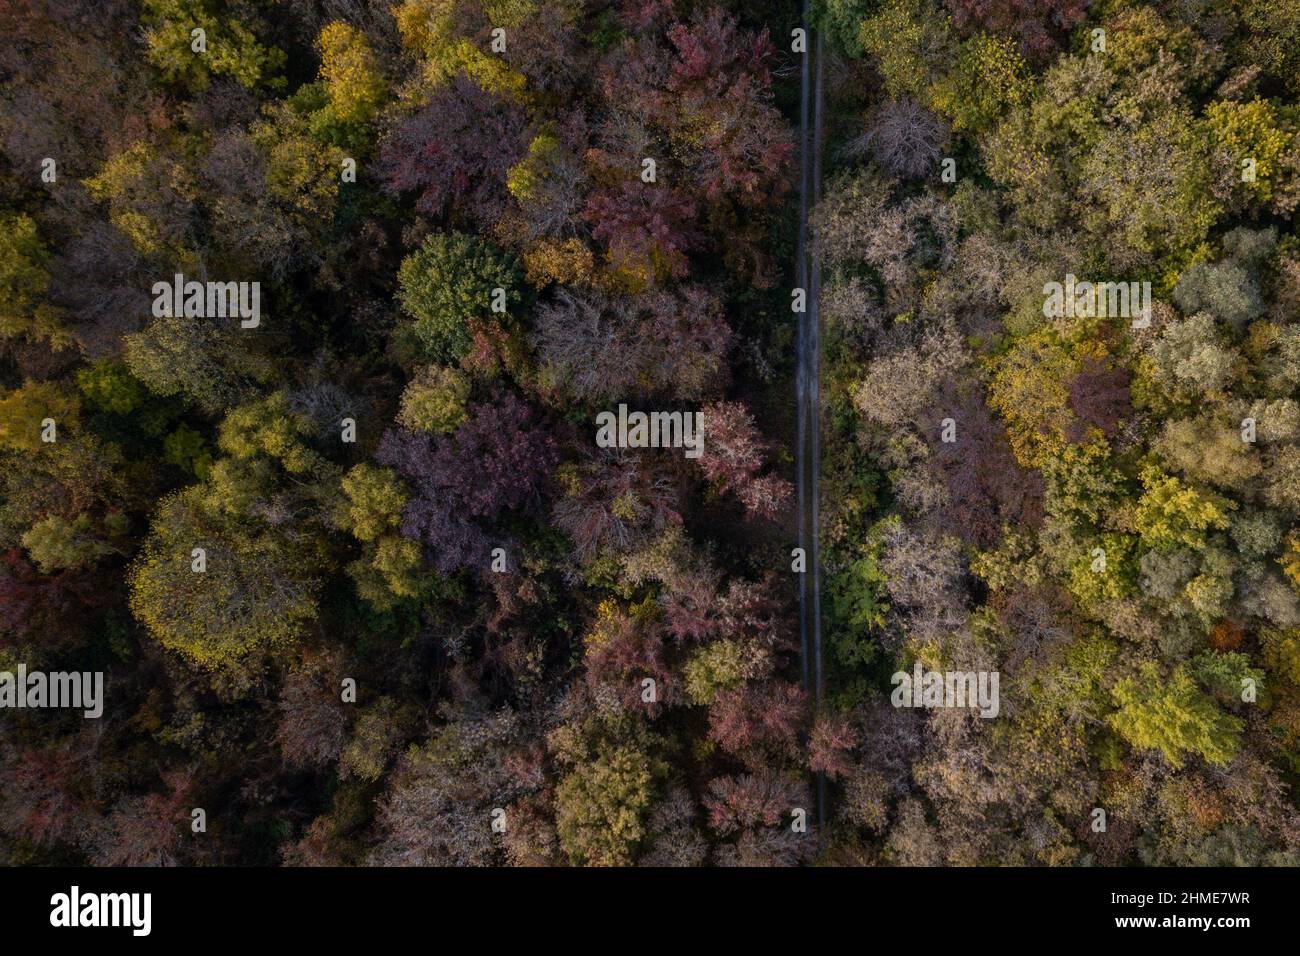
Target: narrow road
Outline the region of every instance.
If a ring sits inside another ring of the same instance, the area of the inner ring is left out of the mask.
[[[820,196],[821,177],[822,77],[822,40],[819,33],[815,35],[808,22],[805,1],[803,26],[807,32],[809,52],[804,55],[801,74],[799,222],[797,245],[797,281],[807,297],[804,311],[798,314],[798,367],[796,379],[798,409],[797,448],[798,545],[806,557],[806,569],[800,580],[800,620],[803,687],[811,693],[817,713],[821,711],[824,688],[821,631],[819,536],[820,406],[820,317],[819,308],[820,270],[809,235],[809,216]],[[825,778],[820,772],[816,779],[818,828],[825,829]]]

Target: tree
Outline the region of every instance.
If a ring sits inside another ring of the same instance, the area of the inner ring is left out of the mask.
[[[733,17],[716,7],[709,10],[697,9],[689,23],[673,23],[667,34],[674,51],[667,82],[673,111],[671,135],[699,150],[690,166],[700,194],[712,205],[726,198],[745,206],[760,207],[774,203],[788,188],[786,176],[794,152],[789,127],[772,102],[769,62],[775,54],[766,29],[756,35],[743,31]]]
[[[206,89],[213,75],[228,76],[249,88],[265,83],[275,87],[284,83],[275,76],[285,63],[285,53],[274,47],[263,47],[253,32],[223,9],[225,4],[216,0],[144,0],[143,22],[149,60],[157,67],[168,82],[180,84],[194,91]],[[194,28],[205,32],[206,52],[197,56],[192,48]]]
[[[84,567],[114,550],[110,546],[90,535],[91,521],[89,515],[82,515],[71,521],[52,513],[35,524],[22,536],[22,544],[28,551],[34,563],[45,573],[63,569]]]
[[[1008,438],[1019,462],[1026,467],[1036,467],[1061,453],[1071,434],[1081,434],[1069,404],[1070,382],[1079,368],[1067,347],[1050,328],[1018,338],[1007,352],[998,358],[989,388],[989,404],[1002,415],[1007,424]]]
[[[870,16],[859,22],[857,40],[863,51],[874,56],[888,92],[892,97],[911,96],[925,103],[930,86],[953,61],[955,40],[948,20],[933,15],[933,10],[925,0],[891,0],[881,5]]]
[[[425,569],[420,544],[394,534],[385,534],[372,542],[368,542],[363,556],[348,565],[347,572],[353,578],[358,594],[380,612],[391,611],[402,599],[417,598],[430,589],[433,584],[432,575]]]
[[[543,363],[543,376],[580,402],[616,401],[647,392],[668,395],[677,400],[700,399],[717,391],[725,382],[724,359],[733,335],[724,318],[718,298],[702,287],[687,285],[672,292],[657,291],[631,297],[563,288],[538,310],[535,341]]]
[[[1225,345],[1212,317],[1204,312],[1185,320],[1168,324],[1151,348],[1150,353],[1158,383],[1175,395],[1186,392],[1205,397],[1221,395],[1233,379],[1238,355],[1235,349]]]
[[[337,662],[325,656],[308,656],[294,666],[286,676],[277,705],[278,717],[275,738],[286,760],[293,765],[312,768],[323,768],[338,759],[346,740],[346,716],[338,695]]]
[[[331,118],[338,123],[364,125],[371,121],[386,95],[384,79],[367,40],[361,32],[343,21],[333,21],[322,29],[318,39],[321,55],[321,76],[327,88]]]
[[[744,829],[779,826],[807,796],[806,790],[799,784],[778,774],[765,773],[716,778],[709,783],[709,792],[703,801],[708,813],[710,828],[724,836]]]
[[[937,531],[923,533],[906,526],[895,516],[891,516],[880,530],[882,548],[880,562],[890,600],[894,607],[907,612],[912,627],[923,634],[934,628],[950,629],[962,624],[967,598],[960,583],[964,569],[957,539]]]
[[[995,542],[1006,525],[1036,526],[1042,514],[1043,481],[1038,473],[1021,469],[1012,454],[1005,431],[992,415],[978,393],[963,396],[950,390],[942,394],[937,408],[945,418],[951,418],[955,428],[954,440],[946,442],[940,423],[931,424],[928,435],[934,466],[942,478],[947,492],[945,502],[940,511],[943,524],[954,529],[966,541],[978,547],[988,547]]]
[[[576,464],[562,466],[558,478],[564,494],[554,505],[553,522],[573,540],[575,553],[579,560],[590,560],[603,552],[618,554],[630,551],[681,521],[680,504],[673,482],[651,459],[616,449],[602,449],[588,455]]]
[[[600,605],[596,618],[584,641],[585,649],[584,662],[585,678],[593,697],[606,697],[620,701],[628,711],[640,710],[655,718],[666,707],[676,703],[680,694],[680,687],[666,643],[661,609],[649,601],[622,611],[608,600]],[[654,700],[644,700],[642,681],[652,679],[655,683]]]
[[[647,820],[658,784],[668,770],[665,762],[655,754],[657,741],[638,718],[626,714],[608,718],[592,717],[580,724],[561,727],[550,735],[549,742],[564,771],[555,791],[556,827],[562,847],[574,865],[622,866],[631,864],[647,832]]]
[[[212,455],[205,440],[200,433],[182,424],[164,438],[164,457],[166,461],[201,479],[207,478],[212,464]]]
[[[735,493],[751,517],[773,518],[777,515],[789,499],[793,490],[789,482],[774,475],[759,475],[764,466],[763,449],[752,417],[742,404],[719,402],[705,407],[702,411],[704,426],[704,448],[697,461],[707,478],[717,484],[721,491]]]
[[[319,565],[303,542],[264,528],[245,526],[238,517],[216,510],[204,500],[204,486],[196,486],[164,499],[154,517],[150,533],[130,573],[132,611],[162,646],[179,653],[194,666],[211,670],[238,670],[256,664],[260,655],[290,648],[303,631],[318,616],[317,597],[321,581]],[[194,548],[205,549],[205,571],[194,570]]]
[[[34,648],[47,647],[57,651],[83,642],[89,635],[113,596],[95,579],[77,571],[66,570],[42,573],[15,547],[0,553],[0,648],[24,648],[29,655]]]
[[[47,339],[56,346],[67,341],[62,315],[44,299],[51,283],[48,268],[50,252],[39,237],[35,221],[26,214],[0,216],[0,338],[24,337],[30,341]]]
[[[308,416],[292,408],[288,392],[277,391],[262,399],[246,403],[230,411],[222,422],[219,430],[218,445],[221,451],[239,461],[275,460],[288,474],[301,476],[322,475],[330,470],[329,463],[310,445],[318,436],[315,425]]]
[[[503,855],[501,841],[493,835],[493,810],[504,809],[507,834],[520,822],[511,803],[536,788],[538,782],[520,774],[518,752],[526,746],[526,730],[518,716],[508,710],[476,716],[447,713],[447,721],[436,728],[426,742],[412,746],[400,760],[393,779],[379,805],[380,838],[370,857],[378,865],[424,866],[433,865],[482,866],[500,864]]]
[[[323,228],[332,223],[339,198],[339,176],[343,152],[335,146],[322,143],[312,135],[310,110],[302,108],[295,99],[285,102],[276,102],[264,107],[262,117],[250,126],[250,138],[266,159],[262,171],[266,194],[300,242],[317,241]]]
[[[723,639],[708,643],[695,652],[685,664],[683,670],[686,694],[691,703],[706,706],[713,703],[719,692],[736,687],[748,678],[755,675],[750,672],[750,662],[744,646],[736,640]]]
[[[684,787],[673,787],[655,808],[649,821],[646,847],[637,864],[652,867],[698,866],[704,863],[708,853],[708,847],[696,823],[697,807],[689,792]]]
[[[384,696],[364,708],[354,724],[350,738],[340,754],[339,777],[343,780],[354,778],[372,784],[381,780],[389,763],[400,748],[409,715],[396,699]]]
[[[852,768],[851,754],[858,741],[857,733],[847,715],[839,714],[829,717],[818,718],[814,724],[809,745],[809,769],[819,773],[824,773],[829,780],[837,780],[846,775]]]
[[[269,375],[269,364],[266,359],[252,352],[236,337],[203,320],[183,317],[154,318],[144,331],[125,337],[125,361],[131,373],[157,395],[164,397],[184,396],[210,412],[222,410],[246,400],[254,394],[254,386]]]
[[[1156,446],[1163,457],[1180,470],[1190,479],[1228,490],[1242,487],[1262,471],[1262,465],[1252,443],[1242,441],[1240,427],[1213,414],[1203,414],[1196,419],[1168,420]]]
[[[1184,271],[1174,289],[1174,298],[1180,309],[1187,314],[1206,312],[1232,326],[1234,331],[1241,332],[1248,323],[1260,317],[1265,310],[1260,287],[1260,273],[1276,252],[1277,233],[1273,228],[1257,230],[1239,227],[1226,233],[1221,240],[1223,257],[1215,262],[1196,262]]]
[[[1223,210],[1210,185],[1206,140],[1184,111],[1172,109],[1152,117],[1134,127],[1117,128],[1102,134],[1094,148],[1084,157],[1080,170],[1080,191],[1089,203],[1085,210],[1085,223],[1097,238],[1110,235],[1138,257],[1174,260],[1187,256],[1201,244]],[[1114,251],[1110,259],[1124,261]]]
[[[450,573],[471,563],[486,567],[489,542],[485,526],[510,511],[538,505],[559,457],[553,439],[535,412],[525,403],[507,394],[490,404],[479,405],[456,431],[443,436],[397,430],[386,431],[377,454],[379,462],[392,468],[409,483],[411,494],[402,513],[401,534],[425,546],[441,573]]]
[[[515,105],[489,93],[461,72],[446,86],[435,92],[427,105],[401,124],[380,145],[380,174],[393,194],[416,192],[416,210],[437,219],[450,213],[490,226],[506,210],[508,172],[523,158],[531,140],[526,118]]]
[[[818,26],[833,44],[852,56],[860,56],[863,52],[859,35],[863,21],[867,18],[875,5],[874,0],[817,0],[810,8],[811,14]]]
[[[1188,755],[1197,755],[1212,764],[1223,765],[1232,760],[1239,746],[1238,738],[1244,726],[1241,720],[1220,710],[1209,696],[1199,690],[1185,667],[1179,667],[1167,678],[1162,678],[1155,664],[1147,663],[1141,670],[1139,676],[1126,678],[1119,682],[1111,693],[1118,709],[1107,719],[1113,728],[1134,747],[1158,750],[1173,767],[1180,768]]]
[[[931,428],[934,394],[954,372],[966,363],[967,356],[953,328],[942,328],[923,333],[914,347],[908,347],[875,358],[868,363],[863,381],[853,394],[854,404],[869,421],[893,427],[907,423],[924,421]],[[996,390],[992,390],[990,402],[996,409]]]
[[[482,240],[458,232],[430,235],[418,250],[403,260],[399,273],[399,299],[405,312],[415,320],[410,331],[426,359],[455,363],[470,347],[472,322],[509,322],[509,311],[494,319],[495,289],[505,290],[502,302],[506,309],[517,308],[521,300],[520,287],[522,278],[514,258]]]
[[[1203,313],[1210,314],[1240,330],[1263,313],[1264,308],[1255,278],[1240,265],[1231,261],[1214,263],[1195,263],[1180,278],[1174,292],[1175,301],[1186,314]]]
[[[102,360],[76,372],[76,383],[91,406],[120,415],[129,415],[146,401],[145,388],[129,371],[123,363],[110,360]]]
[[[6,745],[0,752],[0,766],[4,769],[7,782],[5,800],[0,805],[0,822],[7,832],[37,844],[70,844],[94,822],[93,794],[89,791],[86,770],[97,758],[97,735],[84,732],[53,738],[45,743],[6,739]]]
[[[50,450],[51,443],[41,437],[47,432],[46,420],[52,420],[55,425],[54,435],[57,442],[60,431],[66,436],[77,431],[79,424],[80,400],[70,389],[54,382],[35,382],[28,380],[23,386],[8,392],[0,392],[0,448],[30,453]]]
[[[731,838],[717,849],[719,865],[746,866],[791,866],[803,861],[811,855],[813,846],[809,833],[796,833],[789,824],[797,808],[806,810],[810,801],[806,786],[793,778],[771,771],[712,779],[704,804],[708,811],[710,828],[720,835]]]
[[[770,760],[794,756],[800,733],[808,718],[806,697],[798,686],[774,680],[752,683],[719,692],[709,710],[709,738],[727,752],[759,765]]]
[[[1212,493],[1198,491],[1174,477],[1163,475],[1156,469],[1149,469],[1141,476],[1146,490],[1138,502],[1133,525],[1146,543],[1154,547],[1167,547],[1175,545],[1197,548],[1204,545],[1206,532],[1210,529],[1224,530],[1229,526],[1228,512],[1236,508],[1236,504]]]
[[[397,418],[398,422],[408,430],[445,433],[453,430],[465,421],[467,414],[466,404],[470,390],[470,379],[457,369],[433,365],[422,369],[407,385],[402,395],[401,405]]]
[[[575,112],[563,122],[545,125],[531,140],[526,156],[511,168],[507,176],[507,187],[520,208],[524,221],[521,231],[524,238],[538,244],[548,257],[574,257],[572,250],[587,250],[577,237],[558,238],[571,232],[583,206],[583,195],[588,187],[588,171],[582,160],[583,150],[589,135],[584,116]],[[553,267],[543,270],[539,264],[530,264],[529,277],[542,271],[555,271],[558,281],[573,281],[558,278],[565,273]]]
[[[110,222],[130,240],[137,254],[148,259],[162,258],[181,263],[192,261],[192,252],[187,248],[195,216],[191,175],[167,143],[154,144],[141,139],[111,155],[95,175],[82,181],[92,198],[107,205]]]
[[[125,458],[119,445],[102,442],[93,433],[61,433],[58,441],[40,445],[39,451],[7,455],[0,470],[0,542],[15,544],[34,525],[53,516],[74,524],[83,518],[89,519],[74,533],[116,548],[128,546],[124,536],[127,528],[124,512],[141,507],[156,490],[147,473]],[[58,531],[46,527],[58,539]]]
[[[296,102],[270,104],[247,131],[240,127],[216,131],[199,171],[214,224],[213,237],[228,268],[281,281],[295,269],[321,260],[325,232],[334,221],[340,202],[339,184],[342,150],[313,138],[309,103],[300,108]]]
[[[141,257],[129,238],[108,221],[85,221],[77,233],[63,244],[61,253],[51,259],[50,301],[65,315],[76,319],[74,335],[87,359],[121,356],[122,335],[138,330],[141,317],[147,314],[151,279],[141,274]]]
[[[392,471],[363,463],[349,470],[342,479],[342,489],[348,501],[340,517],[340,523],[361,541],[372,541],[388,530],[398,528],[401,514],[408,497],[405,489]]]
[[[1108,439],[1114,436],[1119,426],[1132,412],[1130,383],[1132,379],[1131,373],[1121,365],[1112,365],[1100,358],[1090,357],[1083,360],[1077,373],[1069,385],[1069,405],[1079,426],[1070,429],[1070,437],[1077,442],[1084,442],[1089,429],[1095,429]]]
[[[911,98],[888,101],[880,109],[868,131],[851,145],[854,152],[870,152],[875,160],[892,175],[907,179],[924,177],[934,169],[947,139],[947,131],[944,124]]]
[[[1276,204],[1280,213],[1287,206],[1294,207],[1294,199],[1287,193],[1293,193],[1297,171],[1293,164],[1288,162],[1287,152],[1295,149],[1300,132],[1294,120],[1286,121],[1270,101],[1257,97],[1248,103],[1229,100],[1217,100],[1208,104],[1205,116],[1213,142],[1239,164],[1243,157],[1253,160],[1254,176],[1248,181],[1238,176],[1235,188],[1262,202],[1268,202],[1276,197],[1283,201]]]
[[[702,237],[696,226],[698,211],[695,203],[678,188],[663,184],[647,185],[639,181],[624,180],[591,194],[581,215],[591,225],[593,238],[606,244],[608,262],[618,278],[632,289],[639,290],[669,279],[683,279],[689,274],[688,253],[701,247]]]
[[[1007,33],[1018,37],[1021,51],[1027,58],[1041,61],[1056,50],[1070,31],[1084,16],[1091,0],[946,0],[946,5],[952,12],[958,29],[966,33],[981,28],[991,33]]]
[[[89,838],[92,859],[95,866],[176,866],[185,855],[184,840],[193,802],[193,774],[181,769],[163,773],[164,790],[143,795],[129,795],[118,801],[99,826],[95,827]]]

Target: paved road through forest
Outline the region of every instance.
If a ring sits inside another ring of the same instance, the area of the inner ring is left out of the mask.
[[[819,378],[820,360],[819,310],[820,271],[809,236],[809,216],[820,195],[821,167],[822,77],[822,37],[809,28],[805,2],[804,17],[808,51],[803,57],[801,75],[800,158],[800,201],[796,271],[798,286],[806,291],[805,308],[798,315],[798,367],[796,381],[798,406],[797,451],[798,544],[806,557],[806,570],[800,581],[800,625],[803,687],[811,693],[817,711],[821,710],[823,690],[818,519],[820,452]],[[819,772],[816,783],[818,828],[824,828],[825,808],[825,779]]]

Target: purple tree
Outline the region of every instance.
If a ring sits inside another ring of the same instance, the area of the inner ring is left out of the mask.
[[[462,73],[457,75],[420,110],[399,126],[380,146],[380,172],[392,194],[417,192],[416,209],[435,218],[450,211],[461,212],[488,226],[499,218],[507,203],[506,176],[525,153],[531,138],[526,118],[519,108],[486,92]]]
[[[530,406],[509,394],[492,403],[478,406],[467,421],[450,435],[440,436],[392,428],[383,437],[377,455],[379,462],[395,469],[411,486],[414,492],[402,513],[402,534],[427,546],[437,569],[445,574],[486,558],[489,540],[483,527],[505,512],[537,504],[559,456],[554,439]]]

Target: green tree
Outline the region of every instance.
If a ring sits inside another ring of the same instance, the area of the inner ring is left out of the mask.
[[[322,29],[318,39],[321,55],[321,77],[326,86],[331,116],[337,123],[363,125],[371,121],[386,95],[385,82],[374,55],[364,35],[353,27],[341,21],[333,21]]]
[[[307,625],[317,618],[321,560],[291,531],[280,533],[212,507],[204,495],[211,490],[200,484],[164,499],[153,518],[150,533],[130,572],[131,610],[161,645],[176,652],[198,667],[214,670],[240,669],[254,665],[259,656],[291,647]],[[196,570],[194,549],[203,549],[203,570]]]
[[[77,384],[91,406],[120,415],[127,415],[141,406],[145,402],[147,395],[143,384],[133,376],[123,363],[110,359],[104,359],[77,371],[76,376]]]
[[[48,515],[32,526],[22,537],[22,545],[29,550],[32,559],[43,572],[48,573],[67,568],[78,568],[92,563],[115,549],[91,535],[91,518],[87,515],[82,515],[70,521],[58,515]]]
[[[694,705],[708,705],[712,703],[718,692],[736,686],[746,678],[746,654],[740,643],[729,638],[709,643],[695,652],[686,663],[683,670],[687,695]]]
[[[291,410],[286,392],[279,391],[265,398],[245,404],[231,411],[219,427],[218,446],[223,452],[237,459],[245,460],[266,457],[278,461],[289,474],[299,475],[319,472],[327,466],[325,459],[308,445],[308,441],[316,436],[314,427],[308,417]]]
[[[363,463],[355,466],[343,476],[341,485],[348,501],[340,517],[342,525],[361,541],[373,541],[385,532],[397,527],[408,496],[403,485],[394,472],[389,469]]]
[[[1207,530],[1226,530],[1230,524],[1228,513],[1237,507],[1235,503],[1210,492],[1198,491],[1175,477],[1162,474],[1157,468],[1148,467],[1141,476],[1146,489],[1138,502],[1133,525],[1147,545],[1157,548],[1180,546],[1199,548],[1204,546]]]
[[[249,351],[238,336],[205,320],[182,317],[153,318],[143,331],[125,336],[125,361],[132,374],[156,394],[163,397],[183,396],[194,401],[206,411],[215,412],[247,399],[254,394],[254,385],[270,376],[270,364],[265,358]]]
[[[667,771],[666,763],[652,755],[655,740],[636,715],[626,714],[615,717],[592,717],[581,725],[559,728],[550,739],[560,761],[570,768],[560,779],[556,791],[556,826],[561,844],[574,865],[619,866],[631,864],[646,833],[646,821],[659,781]]]
[[[420,371],[404,390],[397,421],[409,430],[442,433],[452,431],[466,420],[470,385],[470,378],[459,370],[451,367],[429,366]]]
[[[823,31],[833,44],[851,56],[860,56],[863,50],[860,34],[862,25],[877,4],[877,0],[815,0],[811,5],[811,16],[818,28]]]
[[[21,337],[30,341],[47,340],[57,349],[71,341],[64,328],[61,312],[44,301],[50,280],[48,265],[50,253],[39,236],[35,221],[26,214],[0,215],[0,339]]]
[[[1154,662],[1142,666],[1139,676],[1122,679],[1111,692],[1118,710],[1107,718],[1111,726],[1135,748],[1159,750],[1173,767],[1181,767],[1187,755],[1197,755],[1216,765],[1228,764],[1236,754],[1243,722],[1232,715],[1223,713],[1211,698],[1197,687],[1186,667],[1180,666],[1167,678],[1163,678]]]
[[[404,719],[403,709],[396,699],[383,696],[373,704],[365,708],[355,724],[351,738],[342,751],[339,770],[342,780],[353,776],[371,783],[379,781],[401,742]]]
[[[206,478],[212,463],[212,456],[207,444],[200,433],[182,423],[165,437],[164,444],[164,457],[168,462],[193,474],[200,479]]]
[[[284,81],[276,75],[285,63],[284,51],[262,45],[251,30],[219,0],[143,0],[142,22],[148,58],[168,82],[179,84],[195,92],[206,90],[213,75],[228,77],[250,89],[259,85],[280,86]],[[204,31],[205,52],[196,52],[193,32],[196,28]]]
[[[1243,161],[1250,160],[1254,162],[1254,179],[1235,176],[1235,187],[1264,202],[1271,200],[1281,177],[1295,173],[1284,166],[1284,159],[1289,150],[1294,149],[1298,134],[1295,119],[1283,114],[1269,101],[1257,97],[1248,103],[1229,100],[1216,100],[1207,106],[1205,116],[1213,142],[1229,154],[1234,170],[1239,170]]]
[[[514,258],[484,240],[457,232],[430,235],[419,249],[402,262],[399,272],[399,300],[403,308],[414,320],[411,332],[426,357],[433,361],[456,362],[469,350],[471,339],[471,321],[491,319],[494,289],[504,289],[504,304],[507,311],[498,321],[508,318],[510,308],[520,304],[521,274]]]
[[[43,441],[47,418],[54,422],[53,438],[60,441],[77,429],[81,403],[73,390],[58,382],[39,382],[28,380],[23,386],[8,392],[0,390],[0,448],[31,452],[50,448],[51,443]]]
[[[420,544],[390,532],[366,543],[364,555],[348,565],[347,572],[354,581],[358,594],[380,612],[388,611],[404,599],[416,598],[427,592],[438,580],[433,571],[424,568]]]

